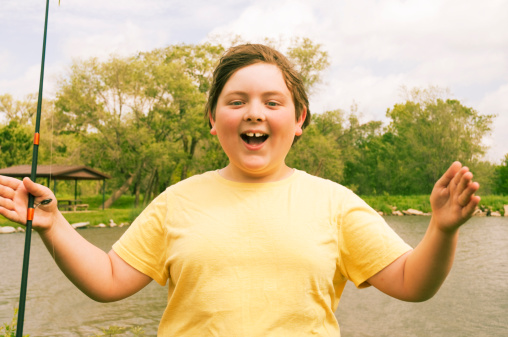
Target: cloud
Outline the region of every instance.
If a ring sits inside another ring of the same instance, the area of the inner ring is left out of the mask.
[[[12,65],[13,59],[13,55],[8,51],[0,51],[0,76],[7,72],[7,71]]]
[[[8,93],[18,99],[23,99],[28,94],[37,93],[39,89],[40,73],[40,63],[29,66],[22,75],[12,79],[0,79],[0,94]],[[62,73],[62,69],[60,65],[47,65],[45,68],[45,76],[43,88],[43,93],[44,99],[51,99],[55,96],[57,81],[57,77]]]
[[[112,54],[123,56],[180,42],[198,43],[213,35],[225,36],[238,34],[251,41],[260,41],[266,37],[288,41],[295,36],[308,37],[321,44],[329,53],[331,66],[324,74],[324,82],[311,97],[311,108],[314,113],[340,108],[347,110],[355,102],[366,119],[384,120],[386,109],[401,100],[399,87],[426,87],[436,85],[449,89],[464,104],[475,108],[482,113],[498,113],[497,125],[506,125],[506,89],[508,74],[508,0],[381,0],[377,1],[365,0],[224,0],[217,2],[198,0],[149,0],[145,1],[123,0],[102,1],[90,0],[76,0],[71,2],[51,2],[46,78],[48,92],[55,84],[55,79],[74,58],[85,59],[91,57],[107,58]],[[21,96],[37,90],[40,55],[44,3],[36,0],[6,0],[0,13],[0,27],[3,49],[0,53],[0,93],[7,92]],[[493,143],[499,143],[504,132],[497,126],[491,138]],[[497,145],[492,145],[498,149],[495,156],[504,151]]]
[[[305,36],[311,26],[316,24],[317,18],[314,14],[314,9],[309,1],[292,1],[288,0],[282,1],[269,1],[263,0],[254,3],[243,10],[241,14],[234,20],[212,30],[209,35],[239,35],[248,40],[259,40],[266,37],[272,38],[298,36]]]
[[[158,37],[148,36],[147,32],[137,25],[131,22],[125,22],[114,27],[106,27],[103,31],[92,34],[79,34],[69,35],[64,38],[61,47],[62,51],[66,58],[71,59],[79,58],[84,59],[95,57],[103,60],[108,58],[112,54],[123,56],[132,55],[139,51],[143,51],[153,47],[152,40]]]

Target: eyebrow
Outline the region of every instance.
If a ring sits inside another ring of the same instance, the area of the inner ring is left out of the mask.
[[[233,91],[225,93],[224,97],[237,95],[240,96],[247,96],[247,93],[242,91]]]
[[[281,96],[286,97],[286,96],[283,92],[275,90],[273,91],[262,92],[262,96]],[[244,97],[249,95],[246,92],[238,90],[239,91],[232,91],[224,94],[225,97],[232,96],[236,95]]]

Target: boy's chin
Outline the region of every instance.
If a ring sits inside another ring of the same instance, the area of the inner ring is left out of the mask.
[[[262,181],[274,181],[279,180],[285,177],[291,170],[284,162],[282,165],[273,166],[267,165],[267,162],[253,162],[245,163],[241,166],[233,166],[230,164],[230,169],[225,172],[230,173],[232,178],[235,180]]]

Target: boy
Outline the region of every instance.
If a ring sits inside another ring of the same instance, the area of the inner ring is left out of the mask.
[[[301,135],[310,118],[308,101],[302,82],[285,57],[271,48],[260,45],[242,45],[229,50],[216,68],[205,113],[210,123],[212,135],[216,135],[229,159],[229,164],[224,168],[192,177],[168,188],[148,206],[108,254],[90,244],[72,229],[58,210],[56,201],[37,207],[33,224],[61,269],[74,284],[92,299],[105,302],[118,300],[134,294],[154,279],[163,286],[169,280],[168,303],[159,327],[159,336],[341,336],[334,314],[346,281],[351,279],[358,287],[373,286],[393,297],[408,301],[424,301],[435,294],[446,277],[452,265],[459,227],[470,217],[480,199],[474,194],[480,186],[472,180],[472,174],[458,162],[454,163],[436,184],[431,196],[433,214],[426,235],[414,251],[390,229],[379,215],[349,190],[340,185],[288,167],[285,158],[295,138]],[[19,223],[25,223],[27,191],[35,196],[36,203],[55,196],[50,190],[27,179],[23,182],[0,176],[0,214]]]

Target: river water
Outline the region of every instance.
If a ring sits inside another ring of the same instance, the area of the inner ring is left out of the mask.
[[[406,303],[391,298],[372,288],[358,290],[350,282],[346,287],[336,314],[340,324],[342,337],[391,336],[417,337],[440,336],[452,337],[483,336],[487,337],[508,336],[508,218],[473,218],[462,228],[454,266],[447,280],[437,295],[430,300],[422,303]],[[112,325],[129,327],[142,326],[147,336],[155,336],[158,323],[164,309],[167,295],[167,288],[159,286],[154,282],[135,295],[119,302],[104,304],[94,302],[80,292],[62,274],[47,252],[38,235],[34,234],[32,238],[31,255],[24,332],[32,337],[41,336],[91,336]],[[18,304],[24,241],[24,234],[0,235],[0,258],[2,262],[0,276],[0,325],[11,321],[14,309]],[[429,217],[386,217],[388,223],[410,244],[415,246],[423,236],[429,221]],[[80,234],[107,252],[125,230],[124,228],[80,229]]]

